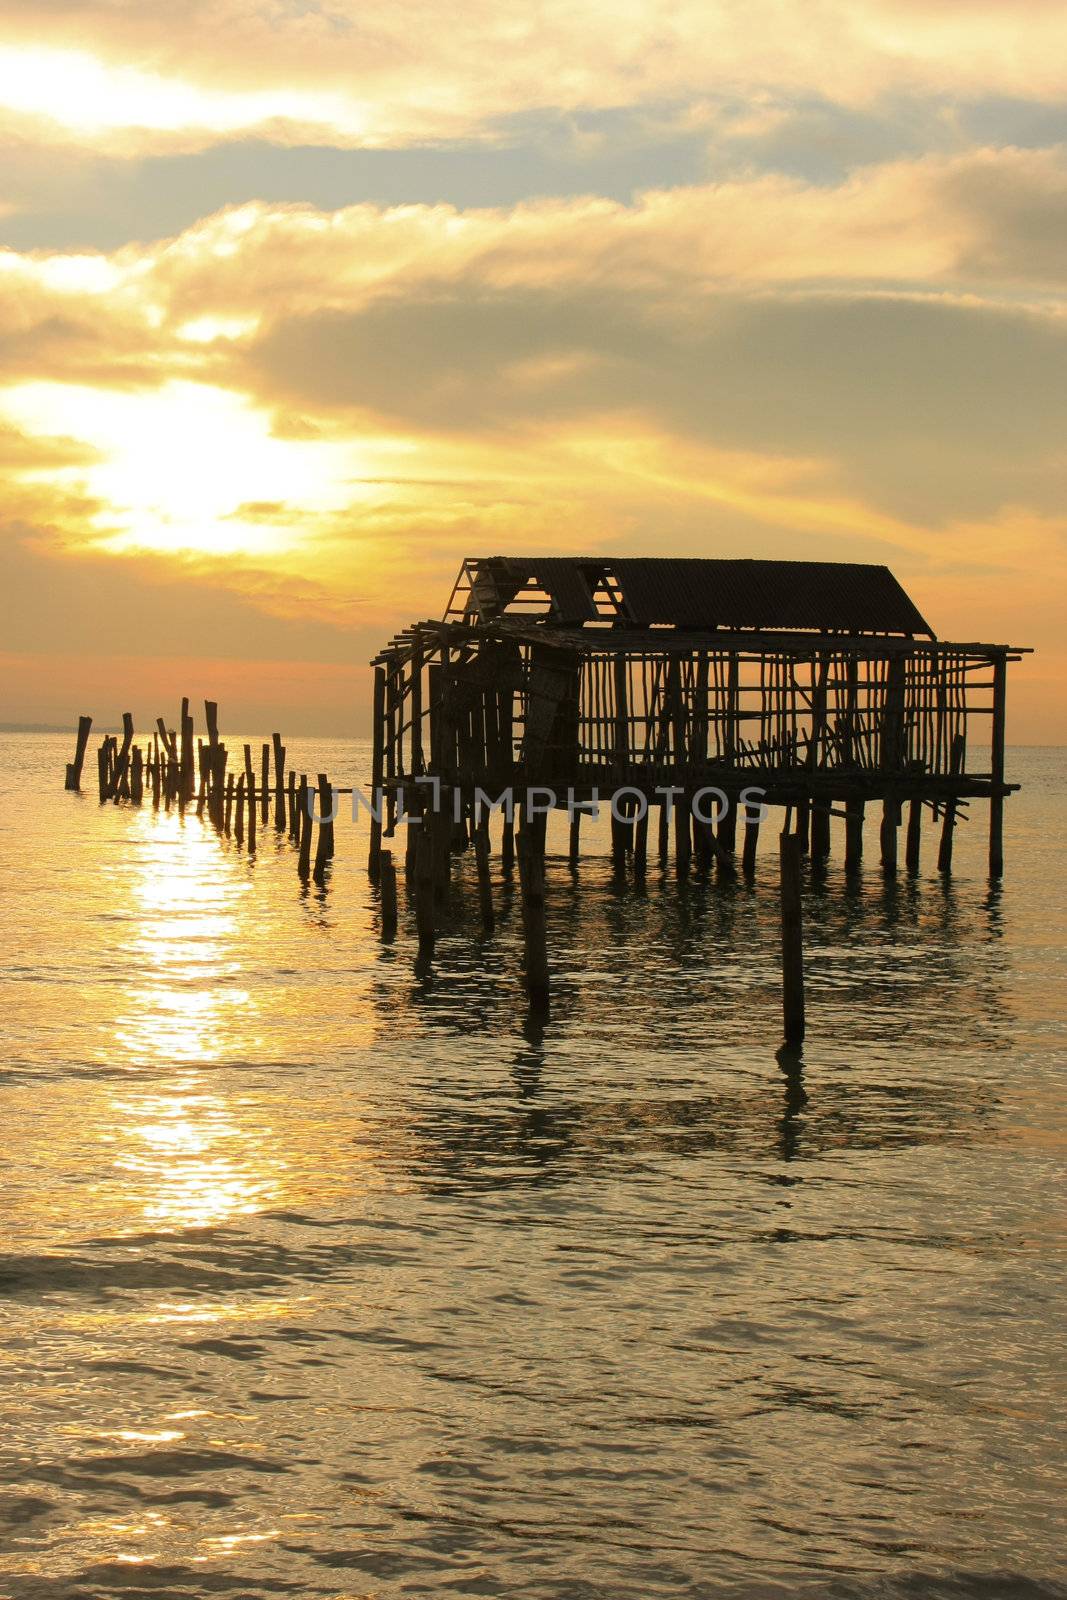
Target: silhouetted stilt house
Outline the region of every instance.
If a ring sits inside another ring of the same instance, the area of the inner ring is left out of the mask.
[[[746,789],[760,788],[765,804],[793,807],[804,848],[828,854],[830,813],[843,807],[850,865],[858,850],[858,828],[867,802],[883,802],[882,856],[893,866],[902,805],[933,806],[942,820],[942,865],[949,854],[957,807],[975,797],[990,801],[990,871],[1001,872],[1004,760],[1006,666],[1020,654],[1010,646],[940,641],[887,567],[800,561],[651,558],[496,557],[465,559],[442,621],[423,621],[397,635],[376,659],[375,778],[385,789],[387,833],[401,804],[408,813],[421,809],[426,787],[413,782],[432,774],[468,809],[476,791],[551,787],[560,806],[627,788],[662,806],[666,787],[688,796],[708,785],[737,802]],[[684,820],[677,847],[730,855],[735,846],[736,808],[732,805],[709,840]],[[917,819],[909,829],[909,854],[918,857]]]

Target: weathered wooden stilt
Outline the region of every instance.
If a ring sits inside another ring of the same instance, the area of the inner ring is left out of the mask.
[[[647,871],[647,851],[649,820],[649,810],[646,804],[644,811],[637,817],[634,829],[633,863],[634,867],[635,880],[639,882],[643,880]]]
[[[501,869],[506,876],[510,876],[514,871],[515,861],[515,829],[513,812],[505,808],[503,820],[501,843]]]
[[[483,931],[490,932],[494,929],[495,919],[491,885],[489,841],[487,818],[482,817],[474,831],[474,846],[479,898],[479,904]]]
[[[813,803],[810,821],[810,853],[814,861],[825,861],[831,854],[831,825],[829,801]]]
[[[311,858],[312,821],[309,809],[309,788],[306,774],[302,774],[299,781],[298,800],[299,840],[298,863],[298,875],[305,881],[310,877]]]
[[[131,758],[130,779],[130,797],[132,805],[141,806],[143,797],[143,752],[139,745],[134,747]]]
[[[895,796],[887,796],[883,802],[883,812],[880,833],[881,865],[887,874],[895,873],[897,869],[897,832],[900,821],[900,802]]]
[[[396,935],[398,922],[397,915],[397,876],[392,852],[388,850],[381,850],[379,860],[380,877],[381,935],[383,942],[391,941]]]
[[[231,771],[226,778],[223,830],[226,836],[230,836],[234,802],[234,775]]]
[[[108,742],[105,737],[98,749],[98,774],[99,799],[102,804],[109,798],[109,773]]]
[[[862,799],[851,798],[846,801],[846,825],[845,871],[847,876],[855,876],[859,874],[862,862],[865,803]]]
[[[233,835],[236,843],[239,847],[243,845],[245,826],[244,816],[245,810],[245,777],[243,773],[238,776],[234,796],[234,816]]]
[[[189,713],[189,697],[183,697],[181,705],[180,736],[179,800],[183,808],[193,797],[195,786],[195,774],[193,752],[193,720]]]
[[[549,972],[547,956],[547,934],[545,914],[543,852],[538,846],[535,833],[524,824],[519,833],[518,844],[524,939],[524,972],[526,989],[532,1007],[538,1010],[547,1010],[549,1002]]]
[[[260,810],[260,821],[265,827],[268,822],[270,814],[270,746],[264,742],[261,746],[260,782],[259,800]]]
[[[332,794],[327,774],[320,773],[317,777],[317,799],[319,819],[317,844],[313,875],[316,883],[320,884],[324,882],[326,862],[332,857]]]
[[[384,715],[385,709],[386,675],[383,667],[376,667],[374,673],[372,716],[372,733],[373,743],[371,785],[371,804],[372,808],[368,860],[368,872],[372,881],[377,881],[382,832],[381,807],[381,789],[383,780],[385,727]]]
[[[291,840],[299,843],[299,812],[297,798],[296,775],[294,770],[290,770],[288,776],[287,800],[288,804],[288,835]]]
[[[807,854],[809,850],[810,832],[810,816],[811,808],[810,801],[806,796],[797,801],[796,812],[796,833],[799,843],[799,847],[802,854]]]
[[[670,819],[670,807],[665,797],[659,804],[658,827],[658,858],[661,866],[665,866],[669,858]]]
[[[1003,830],[1006,718],[1006,658],[1001,654],[993,664],[993,696],[991,746],[991,775],[993,787],[990,801],[989,836],[989,876],[998,880],[1003,874]]]
[[[906,833],[905,862],[907,873],[913,876],[917,875],[920,869],[921,831],[923,804],[921,796],[917,794],[910,797]]]
[[[784,1030],[786,1043],[800,1043],[805,1037],[805,1021],[801,880],[801,841],[796,833],[783,833],[780,837],[780,874]]]
[[[82,772],[92,721],[92,716],[81,716],[79,720],[74,758],[72,762],[67,764],[65,776],[65,789],[74,792],[80,791]]]
[[[252,761],[251,746],[247,744],[244,747],[245,775],[245,783],[247,803],[247,848],[249,853],[254,853],[256,849],[256,811],[257,813],[255,779]]]
[[[272,736],[275,776],[275,827],[277,832],[284,832],[287,825],[284,774],[286,752],[279,733],[275,732]]]
[[[742,857],[742,873],[749,878],[755,875],[760,824],[759,808],[746,808]]]
[[[161,753],[158,733],[153,733],[153,751],[151,767],[152,797],[153,810],[159,811],[161,796]]]
[[[676,796],[674,808],[675,861],[676,876],[680,879],[688,877],[690,869],[691,854],[690,809],[688,798],[684,796]]]
[[[580,836],[581,812],[577,809],[573,809],[571,816],[569,830],[568,862],[571,867],[577,867],[580,860]]]

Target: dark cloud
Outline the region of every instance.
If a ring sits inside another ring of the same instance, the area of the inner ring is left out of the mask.
[[[252,349],[240,374],[253,390],[288,405],[358,409],[422,430],[495,433],[568,424],[590,414],[624,411],[642,414],[669,434],[721,447],[837,462],[842,482],[898,515],[928,519],[982,514],[1010,499],[1058,510],[1064,485],[1057,461],[1067,425],[1067,329],[1054,319],[1004,308],[879,295],[709,296],[701,313],[666,317],[637,296],[578,290],[563,292],[444,292],[377,302],[358,313],[325,313],[279,320]]]

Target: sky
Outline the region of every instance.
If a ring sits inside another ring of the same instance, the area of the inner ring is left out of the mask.
[[[1067,743],[1067,14],[1054,0],[600,0],[444,6],[437,0],[194,0],[179,7],[153,0],[0,0],[0,576],[4,721],[70,723],[84,710],[108,724],[129,708],[143,727],[184,693],[220,699],[224,726],[295,733],[367,731],[371,654],[402,625],[442,613],[464,554],[726,555],[887,563],[941,637],[1035,646],[1011,676],[1009,739]]]

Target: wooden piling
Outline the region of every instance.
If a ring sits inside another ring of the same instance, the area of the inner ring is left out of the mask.
[[[801,1043],[805,1034],[805,1002],[804,989],[801,872],[802,854],[800,837],[795,833],[783,832],[780,837],[780,877],[784,1030],[786,1043]]]
[[[995,880],[1003,876],[1003,827],[1006,719],[1006,657],[1002,654],[995,660],[993,668],[993,694],[991,748],[991,768],[992,790],[990,801],[989,832],[989,876]]]
[[[897,869],[897,832],[900,821],[900,802],[895,796],[886,796],[883,802],[883,811],[880,832],[881,865],[887,874],[894,874]]]
[[[676,876],[680,879],[688,878],[691,858],[690,813],[688,798],[680,795],[675,797],[674,813],[675,863]]]
[[[195,779],[193,759],[193,720],[189,713],[189,698],[184,696],[181,703],[180,724],[180,761],[178,798],[183,807],[192,799],[194,793]]]
[[[245,788],[247,800],[247,848],[250,854],[256,851],[256,791],[250,744],[244,744]]]
[[[659,804],[658,829],[658,858],[661,866],[665,866],[669,858],[669,845],[670,829],[669,820],[670,810],[668,802],[665,797]]]
[[[549,1006],[549,976],[545,911],[543,853],[537,842],[536,831],[525,825],[525,818],[517,840],[524,937],[524,972],[526,989],[532,1008],[543,1011]]]
[[[386,685],[385,669],[377,666],[374,671],[372,722],[373,746],[371,784],[371,807],[370,836],[368,858],[368,873],[372,881],[377,882],[382,833],[381,807],[380,792],[383,780],[384,752],[384,716]]]
[[[298,864],[298,875],[305,881],[310,877],[311,865],[311,853],[312,821],[308,804],[309,788],[306,774],[302,774],[299,781],[298,796],[299,839]]]
[[[953,798],[945,802],[943,814],[937,866],[940,873],[947,873],[951,872],[955,826],[958,808],[957,803]],[[965,740],[963,735],[957,735],[953,740],[950,756],[950,775],[955,776],[962,770],[965,751]]]
[[[321,772],[317,777],[318,833],[313,875],[315,882],[321,885],[324,881],[326,864],[333,855],[332,839],[333,832],[332,809],[332,794],[328,776]]]
[[[270,746],[266,743],[262,743],[261,750],[260,815],[260,820],[263,826],[267,826],[270,816]]]
[[[489,839],[487,818],[481,817],[474,831],[474,849],[476,866],[480,911],[483,930],[488,933],[492,931],[495,925],[495,918],[491,884]]]
[[[381,937],[383,942],[390,941],[395,937],[397,930],[397,875],[391,850],[380,851],[379,864],[379,875],[381,906]]]
[[[288,837],[299,844],[299,816],[295,770],[291,769],[288,774],[287,791],[288,821]]]
[[[226,836],[231,835],[231,829],[234,801],[234,775],[231,771],[226,778],[225,799],[223,823],[223,831]]]
[[[108,742],[105,737],[98,749],[98,777],[99,799],[102,804],[109,798],[109,773]]]
[[[810,821],[810,855],[814,861],[824,861],[831,855],[831,822],[829,801],[813,802]]]
[[[80,716],[78,727],[74,760],[66,766],[65,779],[65,790],[79,793],[85,756],[92,724],[92,716]]]
[[[240,847],[244,840],[245,781],[245,776],[242,772],[237,778],[234,796],[234,819],[233,834],[236,844]]]
[[[647,869],[647,851],[649,820],[649,809],[647,805],[636,821],[634,831],[633,860],[635,880],[641,882],[645,877]]]
[[[568,857],[569,865],[573,868],[578,866],[580,859],[580,836],[581,812],[576,808],[572,810],[569,828]]]
[[[910,797],[906,835],[905,863],[908,874],[917,875],[920,869],[921,829],[923,802],[921,795],[915,794]]]
[[[506,876],[511,876],[514,870],[515,862],[515,836],[514,813],[505,807],[503,815],[501,846],[501,869]]]
[[[130,779],[130,797],[132,805],[141,806],[143,797],[143,752],[139,745],[134,747],[131,758]]]
[[[284,772],[286,751],[281,742],[281,735],[275,731],[272,735],[275,777],[275,827],[277,832],[284,832],[287,826]]]
[[[760,824],[760,816],[759,807],[746,807],[742,859],[742,871],[745,877],[750,878],[755,875]]]
[[[857,876],[861,869],[863,849],[863,834],[865,807],[864,799],[851,798],[846,801],[846,824],[845,871],[847,876]]]
[[[151,767],[152,797],[153,810],[158,811],[161,798],[161,752],[158,733],[153,733],[153,751]]]

